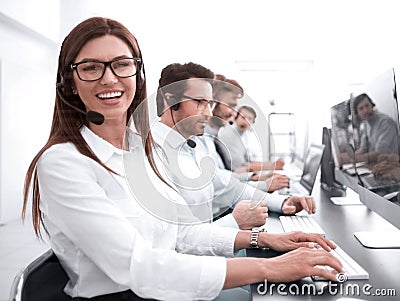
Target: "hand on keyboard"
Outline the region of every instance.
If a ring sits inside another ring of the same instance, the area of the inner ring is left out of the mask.
[[[328,252],[337,247],[334,243],[322,236],[318,234],[305,233],[301,232],[292,232],[288,233],[281,234],[263,233],[259,234],[259,243],[260,247],[267,247],[275,250],[280,252],[284,252],[296,249],[302,247],[306,247],[312,249],[317,245],[321,246],[324,249]]]
[[[282,206],[282,213],[285,214],[294,214],[304,209],[307,213],[312,214],[316,212],[316,206],[314,198],[310,196],[291,196],[286,200],[285,200]]]
[[[343,282],[343,279],[348,279],[352,280],[357,279],[368,279],[369,275],[367,271],[362,268],[361,266],[339,247],[337,246],[332,250],[328,250],[325,245],[317,244],[316,243],[315,247],[322,248],[328,251],[342,263],[345,274],[339,276],[343,277],[336,280]],[[290,233],[294,233],[291,231],[301,231],[311,233],[318,233],[321,235],[325,235],[325,232],[320,226],[312,217],[306,216],[299,216],[280,216],[280,220],[283,228],[285,232]],[[330,267],[320,266],[316,268],[325,269],[329,272],[333,272]],[[321,277],[313,277],[314,280],[326,280],[325,278]],[[331,244],[335,245],[331,240],[330,242]]]
[[[329,253],[335,257],[342,263],[343,269],[343,273],[335,281],[342,282],[349,280],[360,280],[369,279],[369,273],[365,270],[341,248],[337,246],[337,248]],[[325,269],[326,270],[332,272],[332,268],[328,266],[317,266],[317,268]],[[313,276],[312,278],[315,280],[328,280],[323,277]],[[316,248],[321,250],[321,247],[317,245]]]
[[[267,277],[268,281],[274,282],[291,281],[310,276],[316,275],[336,282],[336,275],[342,271],[342,267],[340,261],[332,255],[325,251],[314,248],[300,248],[267,260],[268,270],[270,273]],[[332,272],[325,269],[318,268],[315,266],[328,266],[332,268]]]

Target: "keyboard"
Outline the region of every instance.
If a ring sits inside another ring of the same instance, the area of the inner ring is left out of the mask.
[[[343,272],[345,275],[345,279],[338,279],[339,282],[345,282],[342,280],[365,280],[369,279],[369,273],[364,269],[352,258],[342,249],[336,244],[337,248],[329,252],[338,259],[339,259],[342,264],[343,268]],[[315,280],[325,280],[325,278],[317,276],[311,276]],[[325,266],[319,266],[320,268],[322,267],[328,270],[332,268]]]
[[[361,177],[361,179],[366,188],[371,189],[381,189],[391,187],[392,187],[400,184],[396,182],[396,181],[388,179],[378,179],[371,174],[367,176]]]
[[[320,234],[325,236],[325,232],[317,222],[310,216],[304,216],[292,215],[290,216],[280,216],[279,218],[282,226],[285,232],[297,231],[301,231],[307,233],[315,233]]]
[[[280,216],[280,221],[283,228],[284,232],[299,231],[310,233],[315,233],[320,234],[326,236],[325,232],[319,224],[315,221],[313,217],[309,216],[301,216],[294,215],[290,216]],[[342,264],[344,273],[346,279],[351,280],[362,280],[369,279],[369,273],[364,269],[342,249],[336,244],[337,248],[329,252],[334,256],[339,259]],[[311,276],[315,280],[324,280],[326,279],[321,277],[315,276]],[[323,267],[329,271],[330,267]]]

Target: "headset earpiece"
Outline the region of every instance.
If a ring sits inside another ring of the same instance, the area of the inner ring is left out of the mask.
[[[65,88],[64,84],[65,84],[63,76],[59,74],[57,84],[56,82],[56,87],[58,91],[62,93],[63,95],[65,94],[64,91],[64,86]]]
[[[141,80],[144,80],[145,76],[144,74],[144,70],[142,60],[138,61],[137,62],[137,67],[139,70],[139,72]]]
[[[170,108],[175,111],[179,110],[180,104],[177,100],[175,96],[171,95],[173,96],[171,96],[167,98],[167,102]]]
[[[70,96],[72,92],[73,91],[68,91],[68,86],[64,77],[59,72],[58,81],[56,85],[56,86],[60,93],[61,92],[64,97],[66,96]]]

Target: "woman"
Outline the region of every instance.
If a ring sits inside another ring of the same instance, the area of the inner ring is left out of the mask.
[[[161,177],[155,166],[153,154],[153,141],[149,131],[147,107],[142,105],[146,95],[146,82],[140,49],[133,35],[121,24],[112,20],[98,17],[86,20],[73,29],[63,42],[59,58],[56,101],[49,140],[33,160],[28,171],[25,183],[23,217],[26,211],[30,185],[33,185],[33,222],[36,233],[40,236],[40,226],[43,225],[50,238],[51,246],[70,278],[64,291],[71,296],[90,298],[110,294],[108,299],[104,296],[101,300],[120,300],[122,295],[129,300],[136,300],[140,297],[167,300],[213,299],[219,295],[222,289],[232,288],[267,279],[271,281],[289,281],[311,275],[319,275],[334,280],[336,275],[314,266],[329,265],[340,272],[341,264],[326,251],[313,249],[313,241],[328,250],[335,245],[320,236],[297,233],[278,235],[263,233],[251,236],[251,232],[218,227],[208,224],[186,225],[162,221],[141,207],[138,200],[132,195],[125,181],[122,153],[144,153],[155,174]],[[255,246],[274,248],[279,251],[296,250],[272,259],[241,258],[229,259],[217,256],[195,256],[200,255],[233,255],[234,250],[250,247],[250,241]],[[124,139],[128,122],[132,114],[141,105],[141,113],[134,115],[134,124],[141,138],[129,132],[128,139]],[[183,202],[173,189],[164,184],[166,195]]]

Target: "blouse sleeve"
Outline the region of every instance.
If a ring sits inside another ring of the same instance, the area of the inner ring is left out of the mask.
[[[97,180],[97,172],[105,172],[103,168],[92,160],[80,154],[72,147],[68,148],[63,145],[56,145],[45,152],[39,160],[37,168],[39,183],[42,211],[50,221],[54,224],[96,265],[110,278],[116,283],[130,288],[138,295],[145,298],[153,298],[163,300],[185,300],[200,299],[209,300],[214,298],[220,293],[225,279],[226,269],[226,259],[222,257],[200,256],[181,254],[171,249],[158,249],[153,247],[151,239],[143,237],[139,231],[130,223],[122,211],[99,184]],[[196,243],[209,232],[200,227],[193,229],[189,227],[182,227],[182,231],[177,234],[180,242],[177,249],[196,250]],[[226,246],[218,245],[226,240],[221,237],[225,235],[223,230],[216,230],[214,236],[221,238],[215,242],[221,253],[226,252]]]

